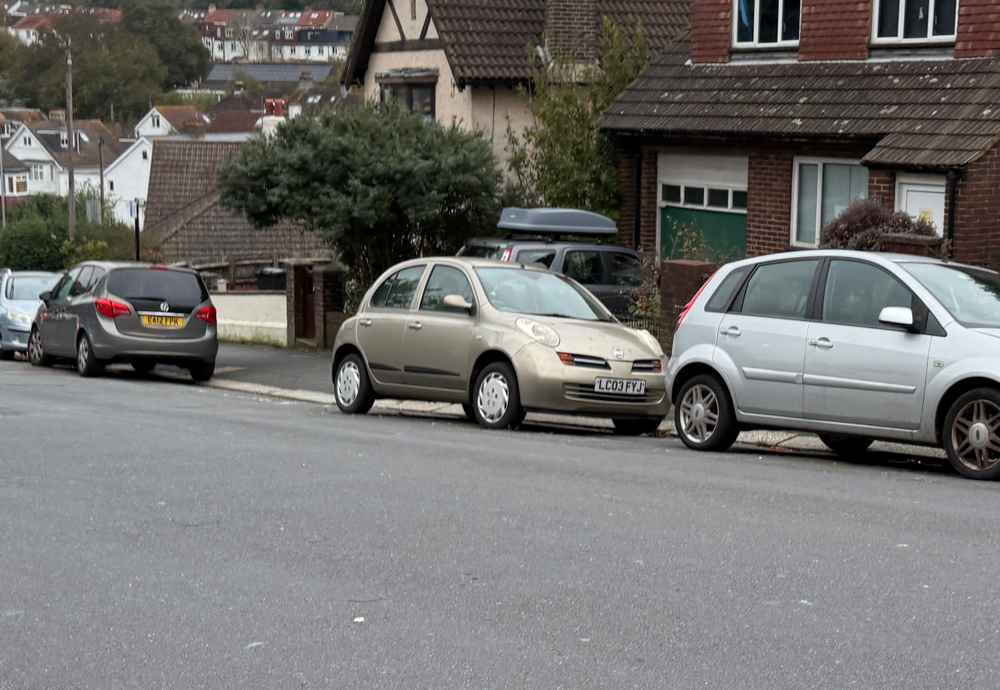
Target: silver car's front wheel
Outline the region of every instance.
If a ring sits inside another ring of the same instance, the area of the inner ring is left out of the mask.
[[[962,474],[973,478],[992,479],[1000,476],[1000,396],[991,390],[979,390],[961,397],[953,406],[946,420],[947,440],[946,449],[953,466]]]
[[[28,354],[29,362],[34,366],[49,366],[52,360],[45,354],[42,343],[40,334],[37,328],[31,330],[29,337],[28,348]]]
[[[478,410],[483,419],[491,424],[495,424],[501,420],[506,413],[510,402],[510,388],[506,379],[500,372],[493,372],[486,376],[480,386],[477,401]]]

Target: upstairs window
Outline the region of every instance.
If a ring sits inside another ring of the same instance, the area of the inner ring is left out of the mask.
[[[958,10],[958,0],[875,0],[874,31],[876,43],[914,42],[953,42],[956,37]]]
[[[777,47],[797,45],[800,37],[801,11],[801,0],[734,0],[734,45],[738,47]]]

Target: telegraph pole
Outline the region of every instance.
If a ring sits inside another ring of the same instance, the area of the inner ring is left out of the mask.
[[[67,62],[66,95],[67,123],[69,148],[68,165],[68,236],[71,241],[75,240],[76,230],[76,206],[74,165],[75,139],[73,123],[73,93],[71,40],[67,38]]]
[[[100,210],[99,215],[101,225],[104,225],[105,219],[104,215],[105,203],[105,187],[104,166],[103,149],[104,141],[102,135],[99,139],[99,168],[100,194],[99,192]]]

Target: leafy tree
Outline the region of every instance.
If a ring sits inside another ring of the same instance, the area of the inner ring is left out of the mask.
[[[616,98],[638,75],[648,62],[648,48],[642,28],[627,31],[605,18],[600,43],[599,64],[587,67],[558,61],[537,69],[533,80],[534,92],[530,97],[534,123],[521,133],[514,132],[508,125],[510,162],[515,194],[530,203],[581,208],[616,216],[618,207],[618,183],[610,143],[600,129],[600,118]]]
[[[13,85],[13,80],[16,74],[16,68],[20,47],[16,39],[5,31],[0,31],[0,103],[13,100],[15,96]],[[4,5],[3,0],[0,0],[0,6]]]
[[[165,76],[165,70],[154,49],[144,41],[120,27],[101,23],[90,17],[71,17],[59,21],[53,30],[43,31],[34,45],[23,49],[15,67],[15,86],[19,96],[36,107],[46,110],[65,107],[66,43],[71,40],[73,58],[74,94],[74,110],[78,117],[107,117],[112,106],[123,116],[137,116],[148,110],[148,103],[158,95]]]
[[[385,269],[398,262],[416,256],[454,253],[469,236],[496,224],[496,194],[500,175],[488,141],[454,127],[446,128],[395,105],[369,106],[328,112],[317,118],[298,118],[280,127],[273,138],[250,141],[219,175],[224,205],[245,213],[257,227],[267,227],[285,219],[299,224],[329,240],[360,285],[366,286]]]
[[[167,90],[182,87],[205,78],[210,70],[211,57],[194,28],[181,22],[177,16],[177,7],[165,0],[128,0],[123,6],[122,24],[125,30],[146,41],[155,48],[161,62],[166,68],[166,74],[162,82],[163,89]]]

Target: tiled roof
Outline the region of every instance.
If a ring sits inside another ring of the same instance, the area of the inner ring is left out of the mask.
[[[265,115],[261,111],[225,111],[217,114],[207,128],[207,134],[253,133],[257,131],[256,124]]]
[[[181,132],[186,126],[190,126],[192,123],[200,125],[206,124],[206,116],[193,106],[162,106],[158,105],[154,108],[176,129]]]
[[[30,168],[21,161],[0,147],[0,153],[3,157],[3,166],[5,175],[6,174],[27,172]]]
[[[193,202],[217,190],[217,176],[223,165],[240,150],[240,143],[169,140],[154,140],[153,144],[152,163],[150,173],[146,214],[146,226],[151,227],[180,211]]]
[[[206,81],[213,84],[227,84],[239,79],[241,74],[261,83],[298,83],[303,72],[308,72],[313,80],[318,82],[323,81],[328,77],[333,66],[329,64],[317,63],[304,64],[288,63],[260,64],[251,63],[243,64],[226,64],[218,63],[213,65]]]
[[[119,137],[100,120],[78,120],[74,122],[74,130],[81,134],[79,150],[72,157],[72,161],[76,167],[99,167],[102,157],[105,165],[111,164],[129,146],[121,143]],[[60,120],[44,120],[25,123],[34,133],[37,138],[59,164],[65,166],[70,160],[70,151],[62,147],[62,140],[67,124]]]
[[[545,31],[545,0],[426,0],[455,77],[459,82],[482,81],[529,81],[532,73],[532,48],[541,42]],[[598,14],[630,27],[640,22],[653,49],[663,49],[687,27],[689,0],[596,0]],[[360,83],[367,68],[368,56],[374,48],[375,37],[386,0],[371,0],[364,11],[345,71],[345,82]]]
[[[763,64],[691,65],[683,46],[659,57],[604,115],[603,126],[610,131],[673,134],[850,138],[870,142],[875,146],[864,159],[870,164],[951,167],[971,163],[1000,140],[1000,61],[990,59],[917,61],[819,62]]]
[[[210,113],[214,116],[220,113],[232,111],[257,111],[263,113],[264,109],[263,98],[252,96],[245,92],[232,94],[223,98],[210,108]]]

